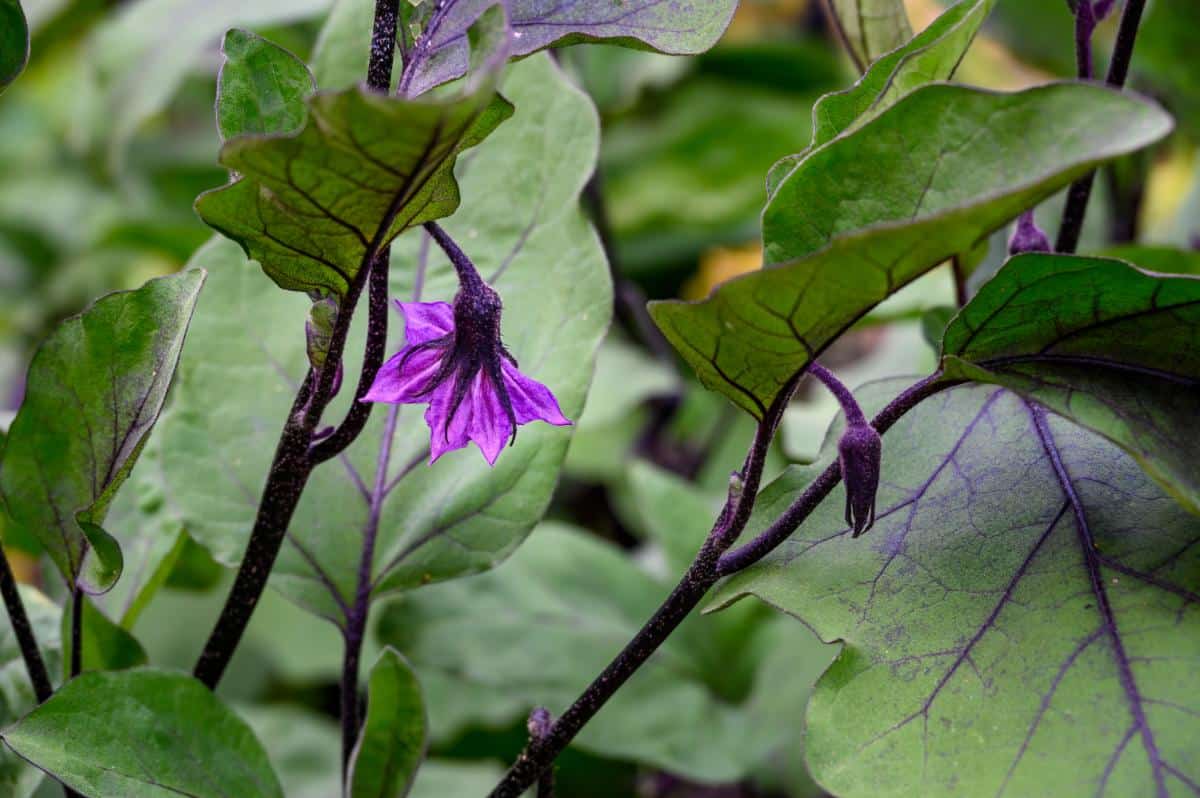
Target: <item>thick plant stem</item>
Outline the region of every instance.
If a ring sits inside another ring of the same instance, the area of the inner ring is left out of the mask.
[[[465,288],[484,285],[484,280],[473,263],[452,238],[442,227],[435,222],[428,222],[423,225],[425,229],[444,252],[456,270],[460,284]]]
[[[838,402],[842,409],[848,424],[865,423],[866,419],[857,401],[850,390],[832,373],[818,363],[812,362],[808,369],[809,373],[822,382]]]
[[[53,689],[47,669],[39,648],[6,553],[0,548],[0,589],[11,625],[19,646],[38,703],[44,702],[52,695]]]
[[[765,454],[764,436],[768,444],[787,401],[777,401],[762,424],[748,458],[742,489],[731,489],[730,496],[706,542],[683,577],[646,624],[552,726],[545,736],[532,740],[491,794],[489,798],[517,798],[530,787],[612,695],[652,656],[720,578],[756,562],[786,540],[841,479],[837,463],[825,471],[768,530],[743,547],[722,555],[744,528],[753,505],[762,467],[759,453]],[[904,391],[875,417],[872,423],[881,434],[922,401],[936,393],[957,384],[935,374]]]
[[[72,592],[71,604],[70,655],[69,674],[72,679],[82,673],[82,626],[84,602],[84,595],[82,589],[76,585]]]
[[[1115,46],[1106,79],[1107,84],[1115,88],[1123,88],[1126,82],[1141,21],[1147,0],[1126,0]],[[1070,187],[1056,246],[1056,252],[1074,253],[1077,249],[1095,179],[1095,172],[1093,171]],[[1090,77],[1090,40],[1089,36],[1087,59],[1089,74],[1080,77]],[[1081,71],[1085,64],[1083,54],[1078,58]]]
[[[214,690],[240,641],[265,587],[287,532],[291,519],[316,462],[310,455],[313,434],[330,399],[356,305],[375,264],[386,257],[386,248],[377,241],[343,298],[324,365],[319,371],[310,371],[299,391],[284,425],[264,489],[250,538],[230,594],[194,669],[195,677]],[[397,0],[377,0],[367,82],[374,91],[388,93],[395,50]]]

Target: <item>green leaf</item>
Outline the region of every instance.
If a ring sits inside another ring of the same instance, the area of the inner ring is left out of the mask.
[[[419,684],[415,675],[403,657],[393,649],[385,648],[371,671],[369,682],[367,716],[350,764],[350,798],[391,798],[408,794],[424,757],[427,743],[426,714]]]
[[[205,222],[240,244],[281,288],[341,297],[364,265],[404,230],[454,213],[461,199],[452,171],[459,152],[479,143],[512,113],[512,105],[488,90],[451,102],[414,101],[381,95],[357,87],[337,93],[318,93],[308,99],[308,122],[298,134],[247,137],[230,140],[222,147],[220,163],[242,175],[236,182],[201,195],[195,206]]]
[[[0,490],[15,523],[36,535],[69,584],[102,593],[120,573],[120,549],[100,525],[116,492],[130,472],[161,409],[205,274],[193,270],[151,281],[138,290],[110,294],[76,317],[64,321],[41,347],[30,365],[26,398],[12,426],[0,472]]]
[[[29,57],[29,28],[19,0],[0,0],[0,93],[15,80],[25,67]]]
[[[203,684],[181,673],[148,669],[113,672],[90,672],[74,679],[27,716],[0,734],[6,744],[22,757],[89,798],[166,798],[183,794],[203,798],[225,798],[231,795],[282,798],[283,793],[262,747],[247,725],[224,705]]]
[[[36,706],[36,699],[21,652],[20,646],[13,632],[7,613],[0,612],[0,727],[13,723]],[[60,634],[60,609],[44,595],[31,587],[22,585],[18,588],[50,677],[56,684],[61,674],[64,659]],[[27,764],[9,750],[4,749],[0,751],[0,794],[14,798],[29,798],[43,780],[42,772]]]
[[[829,5],[835,23],[847,49],[860,72],[865,72],[870,64],[882,55],[899,47],[912,38],[912,31],[903,0],[831,0]]]
[[[517,440],[490,469],[475,449],[453,452],[427,466],[430,434],[418,408],[378,407],[360,439],[339,459],[314,471],[272,575],[274,586],[300,605],[340,625],[356,591],[362,534],[370,519],[369,504],[385,438],[389,448],[372,578],[376,596],[489,569],[509,555],[546,511],[572,431],[535,423],[521,428]],[[595,352],[611,318],[611,288],[600,245],[578,207],[578,196],[594,164],[599,125],[590,103],[545,56],[515,64],[505,86],[521,110],[459,168],[465,203],[443,226],[459,242],[504,299],[503,330],[506,343],[527,373],[552,388],[568,418],[578,419],[592,374]],[[163,466],[168,491],[189,533],[222,563],[235,566],[242,554],[281,423],[307,368],[304,323],[310,303],[306,298],[278,291],[227,242],[216,240],[197,253],[196,262],[210,266],[211,280],[199,309],[192,344],[184,356],[174,400],[163,426]],[[422,232],[400,237],[392,247],[393,297],[448,301],[458,288],[453,269]],[[346,375],[358,374],[364,332],[358,324],[347,345]],[[353,397],[345,387],[326,419],[339,419]],[[399,347],[404,326],[392,315],[390,352]],[[394,412],[397,426],[388,439],[388,419]]]
[[[113,622],[86,597],[83,601],[82,648],[82,667],[83,671],[121,670],[148,665],[147,654],[135,637],[129,632]],[[63,660],[69,662],[71,658],[71,611],[62,612],[61,629],[61,638],[63,642]]]
[[[336,723],[326,716],[290,705],[271,704],[263,706],[238,707],[238,714],[244,718],[266,749],[272,764],[282,783],[284,794],[289,798],[326,798],[342,795],[340,747],[340,731]]]
[[[1200,251],[1187,250],[1162,246],[1134,245],[1124,245],[1107,248],[1100,253],[1102,256],[1126,261],[1146,270],[1170,274],[1200,275]]]
[[[217,99],[217,114],[218,128],[223,140],[249,134],[285,134],[294,132],[303,126],[306,113],[305,100],[315,89],[314,80],[304,63],[286,50],[248,31],[232,29],[226,33],[222,48],[224,59],[218,78]]]
[[[326,91],[338,91],[352,87],[364,79],[367,73],[370,52],[374,15],[374,0],[336,0],[319,34],[315,44],[311,61],[312,71],[320,88]]]
[[[387,608],[378,627],[381,640],[406,652],[426,687],[433,725],[440,738],[469,723],[500,724],[518,719],[538,704],[559,715],[651,615],[669,591],[671,582],[648,575],[619,549],[573,527],[549,523],[541,525],[509,561],[489,574],[436,586],[407,596]],[[726,619],[695,616],[688,620],[582,731],[575,744],[600,755],[643,763],[708,783],[739,780],[780,750],[797,744],[798,718],[815,672],[829,662],[828,649],[818,645],[798,623],[772,617],[760,607],[746,607],[750,612]],[[712,518],[692,533],[704,535]]]
[[[165,108],[193,68],[230,27],[254,28],[292,22],[317,16],[330,6],[330,0],[143,0],[107,17],[88,38],[88,66],[94,67],[104,113],[96,120],[104,125],[100,133],[107,146],[109,163],[114,172],[120,168],[127,146],[142,124]]]
[[[724,284],[701,303],[662,302],[650,306],[656,322],[705,383],[759,418],[784,385],[854,321],[887,296],[947,258],[973,249],[991,232],[1105,160],[1153,143],[1171,131],[1171,121],[1156,105],[1089,84],[1054,84],[1013,94],[998,94],[940,83],[916,90],[870,122],[813,151],[779,186],[764,212],[765,260],[771,267]]]
[[[860,125],[881,113],[905,95],[925,84],[950,79],[997,0],[963,0],[947,10],[917,36],[873,63],[862,78],[850,89],[824,96],[814,108],[813,147],[821,146],[846,130]]]
[[[1120,448],[995,386],[963,386],[930,399],[902,419],[886,436],[876,525],[864,539],[852,540],[843,520],[844,493],[839,486],[783,546],[720,588],[719,602],[751,594],[807,622],[824,640],[844,640],[843,652],[818,683],[806,713],[808,763],[823,788],[840,796],[1058,795],[1062,796],[1183,794],[1200,776],[1192,745],[1200,729],[1196,684],[1200,631],[1193,577],[1200,562],[1198,521],[1161,492]],[[802,469],[787,474],[767,489],[748,531],[759,531],[802,491],[816,470]],[[882,388],[863,397],[875,406]],[[825,461],[835,456],[831,436]]]
[[[1200,354],[1193,345],[1200,335],[1200,278],[1150,274],[1122,261],[1031,253],[1011,259],[950,324],[943,340],[943,363],[948,378],[961,377],[1003,385],[1035,400],[1124,448],[1160,485],[1194,512],[1200,513],[1200,453],[1193,436],[1180,434],[1200,415]]]

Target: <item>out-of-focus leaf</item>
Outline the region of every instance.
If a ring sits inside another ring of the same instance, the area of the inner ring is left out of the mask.
[[[571,430],[536,423],[521,428],[516,443],[490,469],[474,449],[452,452],[428,466],[430,432],[417,408],[378,407],[362,436],[344,457],[313,472],[272,576],[274,586],[300,605],[340,625],[357,588],[362,530],[367,527],[381,445],[388,449],[372,582],[376,596],[488,569],[506,557],[540,519],[555,487]],[[460,168],[465,204],[444,224],[504,299],[504,341],[527,373],[551,387],[567,417],[578,418],[592,373],[595,351],[611,317],[611,287],[600,244],[578,207],[578,197],[593,164],[599,126],[592,107],[545,56],[514,65],[505,86],[521,110]],[[278,430],[307,367],[304,330],[307,299],[275,291],[228,242],[213,241],[195,259],[211,266],[211,281],[197,316],[197,333],[184,357],[173,407],[164,422],[164,467],[168,488],[190,534],[224,564],[238,563],[251,527]],[[392,247],[393,297],[449,300],[458,286],[450,263],[421,234],[399,237]],[[358,326],[347,346],[346,374],[358,373],[363,328]],[[339,419],[352,397],[345,390],[327,417]],[[393,315],[393,352],[404,330]]]
[[[342,795],[340,748],[340,733],[336,723],[326,717],[295,707],[284,705],[237,707],[239,715],[243,717],[266,749],[287,798],[329,798]]]
[[[912,31],[903,0],[829,0],[829,6],[834,21],[851,56],[861,72],[867,71],[869,65],[882,55],[899,47],[912,38]]]
[[[151,281],[138,290],[108,295],[80,315],[64,322],[43,345],[31,363],[25,399],[11,429],[0,471],[0,489],[14,522],[36,535],[69,584],[103,593],[120,574],[120,549],[100,526],[115,493],[128,475],[162,407],[204,277],[203,271],[194,270]]]
[[[1165,246],[1126,245],[1106,248],[1099,253],[1105,257],[1114,258],[1126,261],[1146,270],[1167,274],[1182,274],[1200,276],[1200,251],[1179,249]]]
[[[233,28],[226,33],[222,48],[224,59],[218,78],[217,99],[217,124],[223,140],[247,134],[285,134],[294,132],[303,126],[306,112],[305,100],[315,89],[313,78],[304,63],[286,50],[248,31]]]
[[[408,595],[388,607],[378,627],[382,640],[406,652],[425,685],[429,676],[443,694],[430,696],[429,705],[435,729],[453,715],[456,723],[515,720],[531,706],[546,705],[554,715],[562,711],[645,622],[669,590],[670,583],[647,575],[619,550],[571,527],[544,523],[505,565],[490,574],[445,584]],[[751,612],[723,625],[717,618],[691,617],[580,733],[576,743],[588,751],[656,766],[702,781],[730,781],[742,778],[781,747],[795,743],[796,721],[815,671],[828,662],[827,653],[798,624],[771,618],[759,607],[747,607]],[[694,533],[704,535],[712,519]]]
[[[336,0],[330,13],[318,36],[311,61],[312,71],[318,85],[322,91],[339,91],[352,87],[365,80],[369,61],[375,4],[374,0]]]
[[[1200,417],[1200,354],[1193,343],[1200,337],[1200,277],[1149,274],[1121,261],[1056,255],[1030,254],[1013,258],[952,321],[943,340],[943,361],[947,376],[999,384],[1025,395],[1104,437],[1126,450],[1158,484],[1194,512],[1200,513],[1200,449],[1194,436],[1179,433]]]
[[[199,58],[231,27],[252,28],[313,17],[327,9],[331,0],[142,0],[124,6],[95,30],[89,43],[89,62],[95,69],[103,99],[103,120],[108,127],[105,134],[110,165],[115,171],[123,162],[127,145],[142,123],[165,108]]]
[[[226,798],[230,795],[283,798],[283,794],[263,748],[246,724],[222,704],[204,684],[180,673],[148,669],[88,673],[75,678],[42,705],[0,734],[6,744],[22,757],[89,798],[161,798],[184,795],[200,798]]]
[[[392,798],[408,794],[424,757],[427,743],[426,714],[419,683],[408,663],[393,649],[386,647],[371,670],[368,691],[367,716],[351,761],[349,798]]]
[[[1155,91],[1156,96],[1161,96],[1169,109],[1176,114],[1184,128],[1194,135],[1200,133],[1200,87],[1195,79],[1193,42],[1193,35],[1200,25],[1200,6],[1189,0],[1156,0],[1150,7],[1139,33],[1133,67]]]
[[[148,664],[147,654],[135,637],[129,632],[112,621],[86,597],[83,601],[82,638],[82,667],[83,671],[120,670],[138,667]],[[70,662],[72,654],[70,627],[72,610],[62,612],[61,633],[64,661]]]
[[[7,613],[0,613],[0,726],[6,726],[16,721],[36,705],[36,699],[21,652],[19,644],[13,632]],[[41,593],[27,586],[19,586],[19,591],[44,660],[52,680],[57,684],[61,674],[63,659],[60,632],[60,609]],[[25,762],[5,748],[0,754],[0,794],[17,798],[29,798],[43,780],[42,772]]]
[[[0,93],[23,71],[29,56],[29,28],[21,4],[18,0],[0,0]]]
[[[1185,794],[1200,776],[1192,745],[1200,728],[1195,679],[1200,639],[1194,580],[1200,555],[1198,524],[1113,444],[996,386],[964,386],[930,399],[898,422],[886,436],[876,524],[866,537],[853,541],[843,519],[843,490],[837,487],[785,544],[720,588],[719,602],[751,593],[810,624],[823,639],[844,641],[844,650],[818,683],[806,715],[808,763],[822,787],[840,796],[1056,795],[1064,796]],[[803,490],[817,470],[798,468],[767,488],[747,532],[759,531]],[[876,407],[883,391],[898,393],[896,384],[859,396]],[[836,436],[829,437],[825,460],[833,459]]]
[[[759,418],[781,388],[848,326],[891,293],[949,257],[972,250],[994,230],[1103,161],[1153,143],[1171,131],[1171,119],[1155,105],[1090,84],[1055,84],[1013,94],[997,94],[942,83],[918,89],[865,125],[812,152],[778,187],[763,216],[766,269],[726,283],[702,303],[660,302],[650,308],[661,329],[707,385]]]
[[[404,230],[453,213],[461,201],[452,168],[460,152],[479,143],[512,113],[512,105],[488,91],[446,103],[411,101],[353,88],[337,93],[321,93],[308,98],[308,122],[299,134],[250,137],[228,140],[221,150],[221,163],[242,175],[236,182],[201,195],[195,206],[205,222],[239,243],[281,288],[341,297],[367,261]]]

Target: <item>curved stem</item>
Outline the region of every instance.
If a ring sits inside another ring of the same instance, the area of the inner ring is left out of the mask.
[[[1138,32],[1146,4],[1146,0],[1126,0],[1115,47],[1106,80],[1107,84],[1115,88],[1123,88],[1127,79]],[[1075,183],[1070,188],[1056,245],[1057,252],[1072,253],[1077,249],[1095,178],[1094,171]],[[1081,74],[1085,65],[1082,53],[1078,58]],[[1090,71],[1090,39],[1089,35],[1087,62]]]
[[[51,680],[22,600],[6,553],[0,547],[0,590],[14,634],[17,640],[36,698],[39,703],[43,702],[51,696],[53,691]]]
[[[759,453],[765,454],[764,438],[768,443],[791,393],[785,390],[786,398],[776,400],[763,423],[747,458],[744,492],[733,488],[710,535],[683,577],[646,624],[544,735],[531,741],[493,791],[489,798],[517,798],[544,772],[609,698],[644,664],[699,603],[710,588],[722,577],[758,561],[787,538],[841,479],[836,463],[825,471],[775,524],[749,544],[727,554],[720,553],[741,533],[749,517],[757,487],[762,468]],[[872,423],[881,434],[923,400],[958,383],[943,380],[938,372],[905,390],[876,416]]]
[[[815,361],[808,366],[808,372],[822,382],[839,403],[849,424],[864,424],[866,420],[861,408],[852,393],[834,374]]]
[[[471,288],[484,285],[484,280],[471,260],[446,232],[434,221],[424,223],[425,229],[442,249],[449,259],[457,272],[460,283],[464,288]]]
[[[338,455],[350,446],[362,432],[374,407],[374,403],[360,401],[372,386],[385,357],[388,332],[388,303],[390,247],[386,247],[375,259],[370,270],[368,304],[368,326],[363,365],[351,406],[344,420],[332,434],[310,448],[309,457],[315,466]]]

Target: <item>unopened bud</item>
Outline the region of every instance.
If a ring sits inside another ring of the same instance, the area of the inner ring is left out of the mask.
[[[1015,255],[1031,252],[1051,252],[1052,248],[1048,237],[1037,225],[1032,210],[1021,215],[1018,219],[1016,227],[1009,241],[1009,255]]]
[[[865,423],[850,423],[838,443],[840,469],[846,492],[846,522],[853,530],[852,537],[858,537],[874,525],[876,497],[880,479],[882,444],[881,437],[873,427]]]

